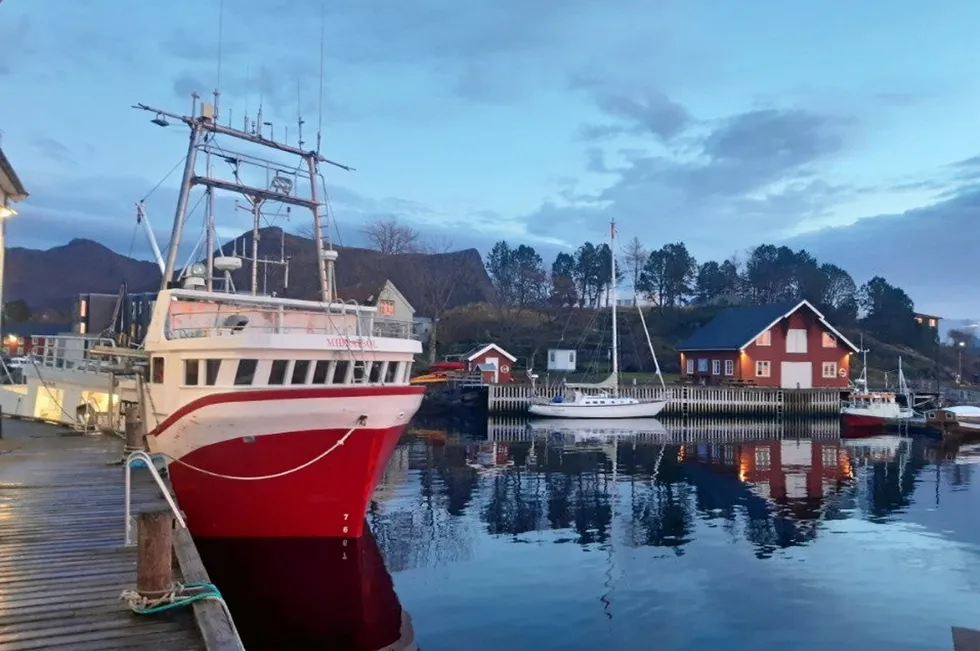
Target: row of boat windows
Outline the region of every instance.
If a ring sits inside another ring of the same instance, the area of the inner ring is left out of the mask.
[[[273,360],[268,367],[268,376],[265,382],[256,378],[260,360],[252,359],[184,359],[183,364],[183,386],[212,386],[216,384],[223,364],[236,364],[233,384],[241,386],[260,385],[316,385],[357,383],[384,384],[407,383],[411,372],[411,362],[383,361],[351,362],[347,360]],[[165,360],[161,357],[154,357],[151,361],[151,382],[164,383],[165,371]]]

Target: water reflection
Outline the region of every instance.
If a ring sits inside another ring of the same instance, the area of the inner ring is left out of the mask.
[[[372,534],[347,549],[339,542],[200,543],[210,573],[229,599],[249,649],[324,648],[343,650],[414,647],[412,623],[425,651],[466,647],[472,651],[655,648],[676,651],[716,648],[740,651],[792,648],[807,651],[864,646],[913,651],[950,648],[950,625],[980,627],[980,579],[976,579],[980,526],[970,515],[980,508],[980,492],[971,485],[973,465],[980,461],[980,448],[895,436],[841,442],[834,421],[807,422],[613,423],[498,421],[473,429],[430,426],[411,430],[398,446],[367,517]]]
[[[413,651],[417,649],[411,618],[402,608],[373,535],[368,531],[359,540],[305,540],[301,539],[227,540],[203,539],[196,543],[212,580],[223,593],[232,612],[245,647],[251,651],[294,649],[333,649],[345,651]]]

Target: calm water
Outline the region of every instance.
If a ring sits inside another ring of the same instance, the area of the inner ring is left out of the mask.
[[[951,625],[980,627],[980,488],[971,480],[980,448],[939,449],[935,441],[889,437],[843,445],[827,423],[797,425],[787,433],[773,423],[681,429],[669,424],[638,433],[606,428],[587,430],[575,422],[558,427],[509,423],[460,432],[415,428],[398,447],[368,519],[373,535],[356,542],[215,543],[201,548],[211,573],[228,598],[249,651],[307,648],[367,651],[404,648],[413,637],[421,650],[507,651],[557,649],[759,650],[793,648],[800,651],[847,648],[903,650],[952,650]]]

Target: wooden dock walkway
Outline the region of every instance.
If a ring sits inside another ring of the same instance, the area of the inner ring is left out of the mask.
[[[201,615],[190,606],[155,615],[137,615],[119,598],[123,590],[136,587],[136,547],[124,547],[124,469],[110,462],[122,459],[123,441],[111,435],[80,435],[52,425],[4,419],[0,449],[0,651],[56,650],[85,651],[145,650],[150,651],[204,651],[209,633],[198,628]],[[133,469],[133,514],[163,501],[147,469]]]
[[[667,385],[666,392],[658,385],[628,385],[619,387],[619,395],[645,400],[667,398],[671,399],[661,414],[665,416],[729,416],[733,415],[767,417],[787,415],[812,416],[839,414],[841,402],[841,391],[837,389],[782,389],[755,387],[746,387]],[[530,404],[533,392],[530,384],[514,383],[510,384],[492,384],[487,386],[487,405],[489,413],[525,413]]]

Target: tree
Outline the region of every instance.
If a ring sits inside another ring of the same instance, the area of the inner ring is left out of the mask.
[[[416,252],[420,250],[419,243],[419,232],[408,225],[401,224],[394,216],[387,218],[380,218],[370,222],[360,230],[374,249],[385,255]]]
[[[32,318],[32,313],[27,304],[24,300],[19,299],[4,304],[3,309],[3,316],[5,321],[11,323],[23,323],[28,321]]]
[[[697,271],[697,264],[695,259],[691,256],[683,242],[679,242],[665,245],[662,250],[665,256],[664,279],[664,292],[661,303],[670,306],[676,306],[685,302],[686,298],[692,294]]]
[[[522,245],[511,251],[510,266],[513,272],[513,284],[514,304],[521,309],[542,303],[546,295],[546,283],[548,276],[544,268],[542,259],[532,246]]]
[[[500,240],[494,244],[487,257],[486,268],[498,305],[503,306],[509,305],[513,298],[515,290],[515,270],[513,266],[513,252],[506,240]]]
[[[447,306],[457,286],[461,283],[473,282],[468,274],[455,273],[445,274],[445,265],[438,264],[438,256],[448,255],[452,249],[452,242],[447,240],[423,244],[419,264],[415,268],[419,284],[421,304],[417,306],[422,314],[428,315],[432,320],[428,346],[428,358],[430,364],[435,363],[437,356],[438,332],[439,321]]]
[[[746,263],[745,274],[746,289],[751,299],[759,304],[768,304],[795,298],[797,277],[796,273],[799,266],[799,256],[786,246],[779,247],[769,244],[764,244],[753,249]]]
[[[910,297],[901,289],[890,284],[882,277],[876,276],[863,285],[859,292],[859,304],[864,313],[863,325],[880,338],[889,342],[913,346],[921,344],[921,334],[914,318],[914,305]]]
[[[572,306],[578,302],[578,294],[575,281],[576,262],[573,256],[566,253],[559,253],[556,257],[551,269],[551,289],[550,302],[557,307]]]
[[[639,288],[649,300],[655,301],[663,311],[667,280],[667,253],[661,249],[650,252],[641,272]]]
[[[966,329],[951,329],[948,333],[948,337],[954,346],[973,347],[975,339],[974,333]]]
[[[636,236],[623,247],[624,266],[631,283],[631,288],[634,293],[633,305],[637,306],[637,300],[636,296],[643,268],[648,256],[648,252]]]
[[[826,279],[826,288],[823,307],[829,311],[828,315],[834,322],[847,326],[853,325],[857,320],[858,313],[857,286],[848,272],[833,264],[825,263],[821,267],[822,272]]]
[[[585,242],[575,253],[575,279],[578,290],[580,304],[596,307],[598,302],[598,297],[603,284],[602,261],[600,257],[598,248],[590,242]]]
[[[708,304],[721,296],[725,291],[730,289],[729,281],[720,264],[714,261],[708,261],[699,266],[697,273],[694,292],[696,302],[700,304]]]

